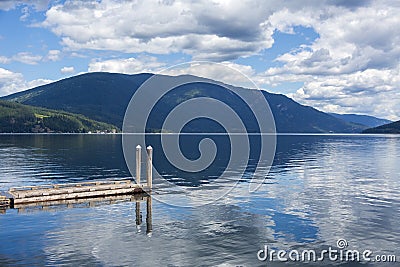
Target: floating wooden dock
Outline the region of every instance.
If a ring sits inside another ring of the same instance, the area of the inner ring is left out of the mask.
[[[119,180],[117,181],[102,181],[78,183],[58,184],[51,185],[29,186],[12,188],[7,192],[10,196],[10,202],[14,205],[24,203],[51,201],[84,198],[104,196],[128,194],[142,193],[151,189],[144,185],[140,185],[135,183],[130,180]]]
[[[45,185],[33,186],[27,186],[10,188],[7,192],[0,194],[0,207],[14,207],[14,205],[39,202],[56,201],[110,196],[142,193],[151,191],[152,187],[152,147],[147,147],[147,178],[146,184],[141,184],[140,181],[141,148],[139,145],[136,149],[137,157],[137,172],[136,183],[131,180],[97,181],[89,182]]]

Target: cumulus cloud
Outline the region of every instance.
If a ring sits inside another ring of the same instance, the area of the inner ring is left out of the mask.
[[[70,1],[52,6],[46,13],[46,18],[42,25],[50,29],[62,38],[62,43],[67,47],[73,50],[86,49],[109,50],[128,52],[145,52],[162,54],[181,51],[191,55],[196,59],[210,59],[222,61],[250,55],[271,47],[274,42],[272,35],[276,29],[283,31],[290,28],[290,24],[281,22],[282,18],[286,21],[285,11],[288,15],[299,11],[299,15],[289,18],[290,22],[302,25],[311,25],[312,20],[319,21],[323,18],[318,10],[326,6],[346,10],[350,10],[369,5],[370,1],[344,1],[340,0],[332,1],[275,1],[271,0],[241,1],[204,0],[198,1],[127,1],[105,0],[103,1]]]
[[[61,68],[61,73],[66,74],[70,73],[74,73],[75,71],[74,67],[73,66],[67,67],[68,66]]]
[[[44,61],[57,61],[61,59],[61,51],[59,50],[49,50],[46,56],[32,54],[31,52],[20,52],[10,57],[0,56],[0,64],[7,64],[13,62],[18,62],[30,65],[36,65],[41,62]]]
[[[7,57],[3,56],[0,56],[0,64],[6,64],[11,62],[11,59]]]
[[[105,60],[94,60],[89,65],[88,72],[110,72],[130,74],[143,73],[143,72],[156,73],[164,75],[178,76],[179,75],[193,75],[218,81],[224,82],[228,84],[240,86],[248,88],[255,88],[257,85],[253,83],[248,77],[254,76],[256,72],[251,66],[238,64],[230,62],[225,62],[217,63],[202,61],[186,63],[180,63],[176,65],[167,65],[165,63],[158,61],[156,57],[148,56],[141,56],[137,58],[120,58]]]
[[[162,70],[159,73],[167,75],[177,76],[178,75],[185,75],[187,74],[210,79],[217,81],[223,82],[227,84],[238,86],[246,88],[256,88],[257,86],[250,77],[254,76],[256,72],[251,66],[238,64],[230,62],[212,63],[214,62],[206,62],[198,61],[200,62],[195,62],[179,64]]]
[[[8,11],[15,8],[17,4],[16,1],[10,0],[3,0],[5,1],[0,1],[0,10],[3,10]]]
[[[30,9],[26,6],[22,8],[21,11],[23,13],[21,17],[20,18],[21,21],[26,21],[30,15],[29,10]]]
[[[54,80],[40,78],[30,81],[26,81],[23,83],[22,90],[25,90],[37,87],[43,85],[48,84],[54,82]],[[19,89],[18,91],[20,91]]]
[[[10,94],[10,93],[18,91],[18,85],[22,83],[23,83],[23,75],[19,73],[15,73],[10,71],[6,69],[0,68],[0,96],[2,96]]]
[[[349,113],[357,113],[368,114],[395,120],[399,119],[398,110],[400,110],[400,93],[398,90],[400,83],[400,68],[393,70],[378,70],[370,69],[353,73],[333,76],[315,77],[305,82],[303,87],[298,90],[289,96],[302,103],[307,104],[328,112]]]
[[[1,0],[0,3],[0,10],[3,10],[8,11],[14,9],[19,6],[29,6],[33,7],[36,11],[41,11],[46,10],[50,2],[50,0],[34,0],[36,1],[28,0]]]
[[[38,64],[38,62],[42,60],[43,57],[39,55],[33,55],[32,53],[28,52],[20,52],[12,57],[12,60],[15,61],[20,62],[25,64],[34,65]]]
[[[56,61],[60,60],[61,51],[59,50],[49,50],[47,55],[46,55],[45,59],[51,61]]]
[[[113,72],[129,74],[133,74],[143,72],[155,72],[162,67],[165,66],[165,63],[158,62],[155,57],[146,56],[142,56],[138,58],[123,58],[104,60],[95,60],[90,63],[88,69],[89,72]]]
[[[270,69],[270,74],[292,73],[317,75],[350,73],[370,68],[379,69],[391,68],[398,65],[400,54],[400,49],[397,45],[400,40],[400,30],[397,26],[400,22],[400,17],[398,16],[399,8],[390,8],[386,5],[377,3],[372,6],[358,8],[357,12],[339,7],[331,7],[326,9],[314,10],[304,20],[303,10],[292,12],[285,10],[275,13],[271,18],[276,27],[282,29],[292,29],[293,26],[300,25],[311,27],[321,36],[311,45],[302,47],[280,56],[277,60],[285,64],[282,68]]]
[[[342,113],[347,112],[371,114],[391,119],[399,119],[397,112],[400,106],[398,89],[400,85],[399,76],[400,49],[397,45],[400,41],[400,30],[397,26],[400,22],[400,18],[397,14],[400,10],[400,4],[393,1],[370,1],[362,3],[358,1],[336,1],[332,6],[324,3],[318,8],[303,5],[296,10],[288,6],[273,13],[267,20],[278,31],[296,35],[294,26],[300,26],[312,28],[318,34],[318,38],[309,45],[302,45],[277,57],[278,67],[268,68],[265,72],[257,74],[255,79],[265,86],[275,86],[284,84],[288,82],[298,82],[305,84],[295,92],[289,95],[301,103],[313,106],[325,111]]]
[[[56,34],[61,36],[63,45],[73,50],[86,49],[109,50],[128,52],[147,52],[161,54],[183,51],[197,59],[210,59],[225,60],[253,54],[261,49],[270,47],[273,43],[272,35],[273,29],[262,23],[269,11],[257,8],[257,3],[252,1],[235,2],[234,4],[223,1],[208,2],[202,1],[195,3],[183,1],[159,1],[125,2],[108,0],[110,1],[69,1],[63,4],[53,6],[46,13],[46,19],[42,25],[49,28]],[[225,16],[220,16],[222,11]]]
[[[0,68],[0,96],[4,96],[31,88],[52,82],[52,80],[44,79],[38,79],[31,81],[26,81],[21,73],[16,73],[6,69],[2,68]]]

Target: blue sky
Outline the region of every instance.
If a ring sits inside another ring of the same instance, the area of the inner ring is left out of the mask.
[[[149,1],[119,1],[115,0],[93,1],[58,1],[36,0],[15,1],[1,0],[0,6],[0,96],[5,95],[82,73],[94,71],[102,71],[128,73],[157,72],[172,65],[194,60],[211,61],[225,64],[241,71],[252,79],[259,87],[272,92],[285,94],[299,102],[329,112],[367,114],[394,120],[400,119],[398,112],[400,105],[400,16],[400,2],[393,0],[335,0],[275,1],[269,0],[237,1],[221,0],[177,1],[171,0]],[[230,82],[228,74],[223,81]]]

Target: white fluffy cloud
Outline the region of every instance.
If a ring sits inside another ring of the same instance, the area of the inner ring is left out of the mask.
[[[90,63],[88,70],[90,72],[113,72],[118,73],[133,74],[145,72],[176,76],[189,74],[219,81],[234,85],[250,88],[254,88],[256,86],[245,76],[250,77],[255,74],[255,70],[250,66],[243,65],[227,62],[216,63],[199,61],[200,62],[182,63],[172,66],[158,61],[157,58],[148,56],[142,56],[137,58],[115,59],[100,61],[102,60],[96,60]]]
[[[175,52],[183,52],[191,55],[196,59],[211,59],[221,61],[251,55],[271,47],[274,41],[272,36],[275,30],[290,32],[291,26],[295,25],[312,26],[319,32],[317,25],[331,15],[339,21],[343,17],[340,13],[352,13],[359,6],[369,6],[370,1],[327,1],[277,1],[269,0],[235,1],[231,0],[169,1],[120,1],[114,0],[92,1],[82,1],[74,0],[52,6],[46,13],[46,18],[42,25],[50,29],[61,38],[64,45],[73,50],[85,49],[110,50],[125,52],[146,52],[160,54]]]
[[[49,50],[47,55],[46,55],[45,59],[51,61],[56,61],[60,60],[61,55],[61,51],[59,50]]]
[[[104,1],[68,1],[64,4],[56,5],[47,11],[43,26],[47,27],[62,38],[62,43],[68,48],[74,50],[85,49],[108,50],[127,52],[147,52],[159,54],[182,52],[192,55],[195,59],[215,59],[220,60],[231,59],[252,54],[272,45],[273,41],[272,37],[273,29],[263,22],[270,11],[263,8],[257,8],[258,2],[244,1],[232,3],[228,1],[201,1],[197,2],[181,1],[118,1],[106,0]]]
[[[398,112],[400,109],[400,91],[398,90],[400,85],[400,68],[393,70],[378,70],[370,69],[353,73],[333,76],[315,77],[305,82],[304,86],[291,95],[295,100],[315,107],[328,112],[349,113],[358,113],[369,114],[394,120],[399,120]]]
[[[21,83],[23,83],[23,75],[19,73],[15,73],[10,71],[6,69],[0,68],[0,96],[2,96],[10,94],[10,93],[18,91],[19,88],[18,88]]]
[[[42,55],[33,54],[30,52],[20,52],[10,57],[0,56],[0,64],[7,64],[13,62],[19,62],[25,64],[32,65],[36,65],[41,62],[44,61],[59,61],[61,58],[61,51],[59,50],[49,50],[46,55],[42,56]]]
[[[284,67],[270,69],[268,74],[275,75],[286,73],[317,75],[352,73],[370,68],[379,69],[391,68],[398,65],[400,56],[400,49],[397,45],[400,41],[400,28],[396,26],[400,24],[400,19],[398,15],[400,8],[391,8],[385,3],[378,2],[374,5],[358,8],[356,12],[342,7],[332,7],[311,12],[304,19],[304,11],[289,12],[288,10],[279,11],[270,18],[277,28],[288,29],[298,25],[311,27],[321,36],[311,45],[302,47],[280,56],[276,60],[284,63]]]
[[[74,67],[72,66],[68,67],[66,66],[60,69],[61,73],[65,74],[74,73],[75,71]]]
[[[4,56],[0,56],[0,64],[6,64],[10,63],[11,59]]]
[[[289,96],[302,103],[313,106],[325,111],[344,113],[349,112],[370,114],[396,120],[399,119],[400,97],[398,91],[400,84],[399,75],[400,63],[400,49],[398,45],[400,41],[400,28],[395,25],[400,25],[400,4],[392,1],[376,1],[355,10],[338,7],[331,7],[311,12],[305,19],[302,15],[305,10],[293,11],[283,10],[274,14],[271,19],[281,30],[291,31],[293,26],[300,25],[311,27],[319,34],[319,38],[309,46],[303,46],[276,58],[283,66],[268,69],[261,77],[266,84],[274,85],[289,81],[304,82],[304,86]]]
[[[35,1],[29,0],[1,0],[0,3],[0,10],[4,10],[7,11],[13,9],[18,6],[20,5],[24,5],[33,7],[34,9],[38,11],[47,9],[48,6],[50,2],[50,0],[33,0]]]
[[[201,77],[211,79],[218,81],[223,82],[227,84],[249,88],[256,88],[257,84],[253,83],[252,79],[250,77],[254,76],[256,72],[251,66],[237,64],[230,62],[213,63],[213,62],[201,62],[195,62],[179,64],[175,66],[171,66],[166,69],[160,71],[161,74],[174,76],[187,74]]]
[[[96,60],[92,61],[89,65],[88,72],[112,72],[129,74],[133,74],[143,72],[155,72],[166,64],[158,62],[156,58],[147,56],[146,57],[132,58],[120,59],[100,60]]]
[[[31,81],[26,81],[21,73],[16,73],[3,68],[0,68],[0,96],[4,96],[31,88],[52,82],[52,80],[44,79],[38,79]]]
[[[38,64],[42,59],[43,57],[39,55],[33,55],[32,53],[28,52],[20,52],[12,57],[12,60],[15,61],[20,62],[25,64],[34,65]]]
[[[255,70],[250,66],[226,62],[217,63],[201,61],[198,62],[182,63],[172,66],[162,62],[159,62],[156,57],[145,56],[141,56],[137,58],[122,58],[106,60],[94,60],[89,65],[88,72],[109,72],[131,74],[141,73],[145,72],[176,76],[188,74],[211,79],[233,85],[249,88],[254,88],[257,86],[247,77],[251,77],[255,75]]]

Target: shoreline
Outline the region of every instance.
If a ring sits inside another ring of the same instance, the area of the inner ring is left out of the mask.
[[[366,133],[368,134],[362,133],[0,133],[0,136],[10,136],[37,135],[43,136],[58,135],[113,135],[111,136],[118,135],[213,135],[217,136],[222,135],[242,135],[255,136],[259,135],[292,136],[354,136],[377,137],[400,137],[400,134],[392,134],[394,133],[389,134],[381,133]]]

